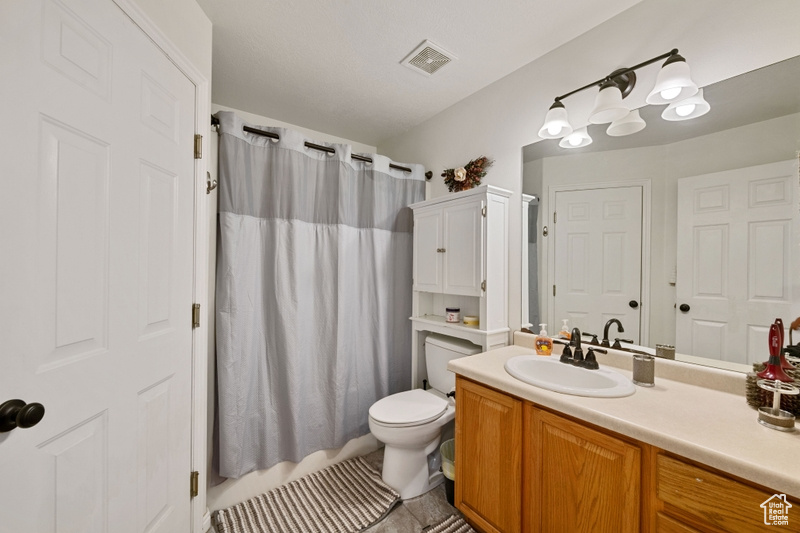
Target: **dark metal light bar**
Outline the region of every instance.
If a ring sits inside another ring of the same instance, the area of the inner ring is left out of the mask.
[[[613,82],[614,78],[627,75],[638,69],[656,62],[679,54],[677,48],[666,53],[628,68],[618,70],[607,76],[577,89],[555,98],[555,102],[559,102],[560,100],[582,91],[602,84],[606,82]]]

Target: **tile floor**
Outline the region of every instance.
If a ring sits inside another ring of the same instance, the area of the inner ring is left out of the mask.
[[[381,521],[362,533],[421,533],[429,526],[438,522],[453,514],[461,515],[457,510],[446,501],[444,483],[436,488],[416,498],[406,500],[395,506],[391,512]],[[382,448],[364,457],[369,463],[379,471],[382,469],[384,448]]]

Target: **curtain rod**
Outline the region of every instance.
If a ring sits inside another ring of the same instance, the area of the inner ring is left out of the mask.
[[[279,140],[281,138],[278,134],[253,128],[245,125],[243,127],[243,131],[253,134],[267,137],[273,139]],[[328,153],[334,153],[337,151],[333,148],[324,146],[309,142],[305,142],[305,147]],[[355,154],[351,154],[351,159],[368,163],[374,162],[371,158]],[[410,173],[412,169],[391,163],[390,163],[388,167]],[[219,125],[219,121],[213,114],[211,117],[211,126]]]

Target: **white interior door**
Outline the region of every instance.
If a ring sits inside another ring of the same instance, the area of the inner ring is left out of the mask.
[[[642,186],[632,186],[556,192],[555,197],[554,251],[555,265],[554,313],[548,332],[556,335],[564,318],[569,319],[570,328],[577,327],[584,331],[602,335],[604,325],[611,318],[618,318],[626,329],[619,337],[639,342],[640,333],[642,242]]]
[[[797,258],[793,251],[797,244],[796,223],[797,171],[795,162],[787,161],[681,179],[678,183],[678,203],[676,351],[732,362],[750,364],[768,358],[768,330],[775,318],[781,317],[787,325],[797,315],[792,312],[792,284],[797,282]]]
[[[0,94],[6,124],[0,145],[4,184],[0,196],[0,295],[0,403],[15,398],[43,404],[47,413],[37,426],[0,433],[0,530],[8,532],[187,532],[190,524],[189,487],[191,431],[191,304],[193,280],[193,172],[194,86],[111,0],[5,0],[0,3]]]

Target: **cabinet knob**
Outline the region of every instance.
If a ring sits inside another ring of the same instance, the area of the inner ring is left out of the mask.
[[[440,253],[445,253],[446,251],[446,249],[444,248],[437,248],[437,252]]]

